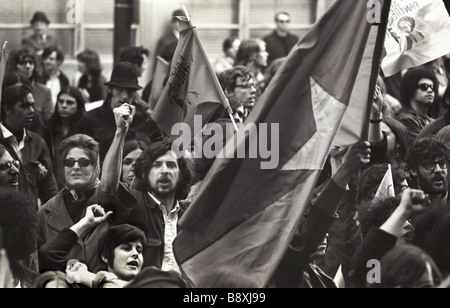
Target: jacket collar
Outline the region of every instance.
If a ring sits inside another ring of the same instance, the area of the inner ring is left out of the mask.
[[[53,229],[59,232],[75,224],[70,217],[64,205],[63,192],[64,191],[60,191],[54,198],[51,202],[49,202],[44,210],[46,214],[46,221],[48,226]]]

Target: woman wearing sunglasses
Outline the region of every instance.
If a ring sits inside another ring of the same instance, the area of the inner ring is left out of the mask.
[[[79,89],[71,86],[62,89],[57,97],[57,101],[54,112],[51,118],[48,126],[45,132],[44,137],[49,149],[53,164],[55,176],[59,189],[64,188],[65,182],[62,165],[59,162],[58,148],[63,140],[74,135],[80,119],[85,112],[85,101]]]
[[[41,207],[38,213],[38,229],[37,244],[40,252],[43,245],[48,244],[55,240],[62,231],[72,227],[85,216],[87,207],[98,203],[97,196],[97,189],[99,185],[100,164],[99,159],[99,145],[93,138],[86,135],[77,134],[67,138],[61,142],[59,155],[65,181],[65,186],[56,196]],[[98,257],[97,247],[100,237],[108,228],[109,222],[113,223],[126,218],[126,212],[117,207],[113,207],[109,204],[102,204],[105,211],[114,213],[103,222],[88,232],[78,234],[78,241],[71,249],[65,260],[45,268],[40,263],[40,271],[56,270],[64,271],[68,260],[77,260],[86,264],[90,271],[95,272],[106,269],[105,265]],[[95,214],[101,216],[101,212]]]

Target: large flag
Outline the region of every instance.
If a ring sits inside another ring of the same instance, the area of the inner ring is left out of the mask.
[[[157,102],[164,88],[166,82],[168,78],[170,69],[169,63],[159,56],[157,56],[155,71],[152,84],[151,95],[149,100],[150,110],[154,110]]]
[[[287,249],[302,215],[310,201],[311,196],[332,145],[333,140],[349,103],[365,54],[372,54],[373,72],[378,73],[390,0],[380,1],[383,12],[380,25],[370,25],[367,20],[367,2],[359,0],[341,0],[336,2],[293,49],[245,123],[246,127],[251,124],[255,125],[260,133],[266,125],[270,127],[279,125],[279,135],[270,143],[278,152],[278,167],[271,169],[263,169],[261,163],[266,161],[261,153],[257,158],[217,158],[204,180],[194,201],[180,220],[181,231],[174,242],[174,253],[181,270],[194,284],[219,277],[224,273],[230,281],[237,277],[245,277],[251,280],[260,288],[267,285]],[[244,144],[256,142],[247,135],[239,140],[237,149]],[[374,28],[378,33],[378,47],[369,37]],[[227,148],[233,144],[233,140],[227,143]],[[372,96],[376,86],[373,82]]]
[[[2,49],[0,52],[0,117],[1,115],[1,98],[2,94],[3,82],[5,74],[6,62],[6,55],[4,49],[4,45]],[[6,46],[6,43],[5,44]]]
[[[191,127],[192,136],[194,136],[199,132],[194,130],[194,115],[202,115],[203,125],[195,125],[201,129],[208,121],[221,105],[225,108],[229,105],[224,93],[211,66],[195,28],[187,18],[183,17],[178,17],[180,21],[180,37],[173,58],[169,78],[152,114],[152,118],[159,124],[161,128],[166,134],[171,135],[171,131],[174,124],[182,122],[186,123]]]
[[[395,192],[393,178],[391,166],[391,164],[388,164],[388,169],[380,184],[374,197],[373,203],[374,202],[379,202],[387,198],[394,197],[395,197]]]
[[[439,58],[450,52],[450,17],[442,0],[392,0],[391,10],[389,18],[385,46],[387,54],[382,63],[382,69],[385,76],[391,76],[404,69],[415,67]]]

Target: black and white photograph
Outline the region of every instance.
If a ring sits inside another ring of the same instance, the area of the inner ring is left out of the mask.
[[[159,289],[152,297],[168,305],[274,305],[298,299],[297,289],[347,289],[450,288],[450,6],[450,1],[435,0],[0,0],[0,289],[93,288]]]

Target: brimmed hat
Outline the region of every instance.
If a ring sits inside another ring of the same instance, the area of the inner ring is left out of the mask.
[[[35,12],[31,20],[30,19],[30,24],[32,24],[38,21],[42,21],[46,23],[46,24],[50,24],[50,21],[45,13],[41,11],[37,11],[39,12]]]
[[[139,90],[143,88],[138,84],[138,76],[136,70],[132,64],[127,62],[120,62],[114,66],[111,76],[111,80],[104,85],[125,88],[129,88]]]

